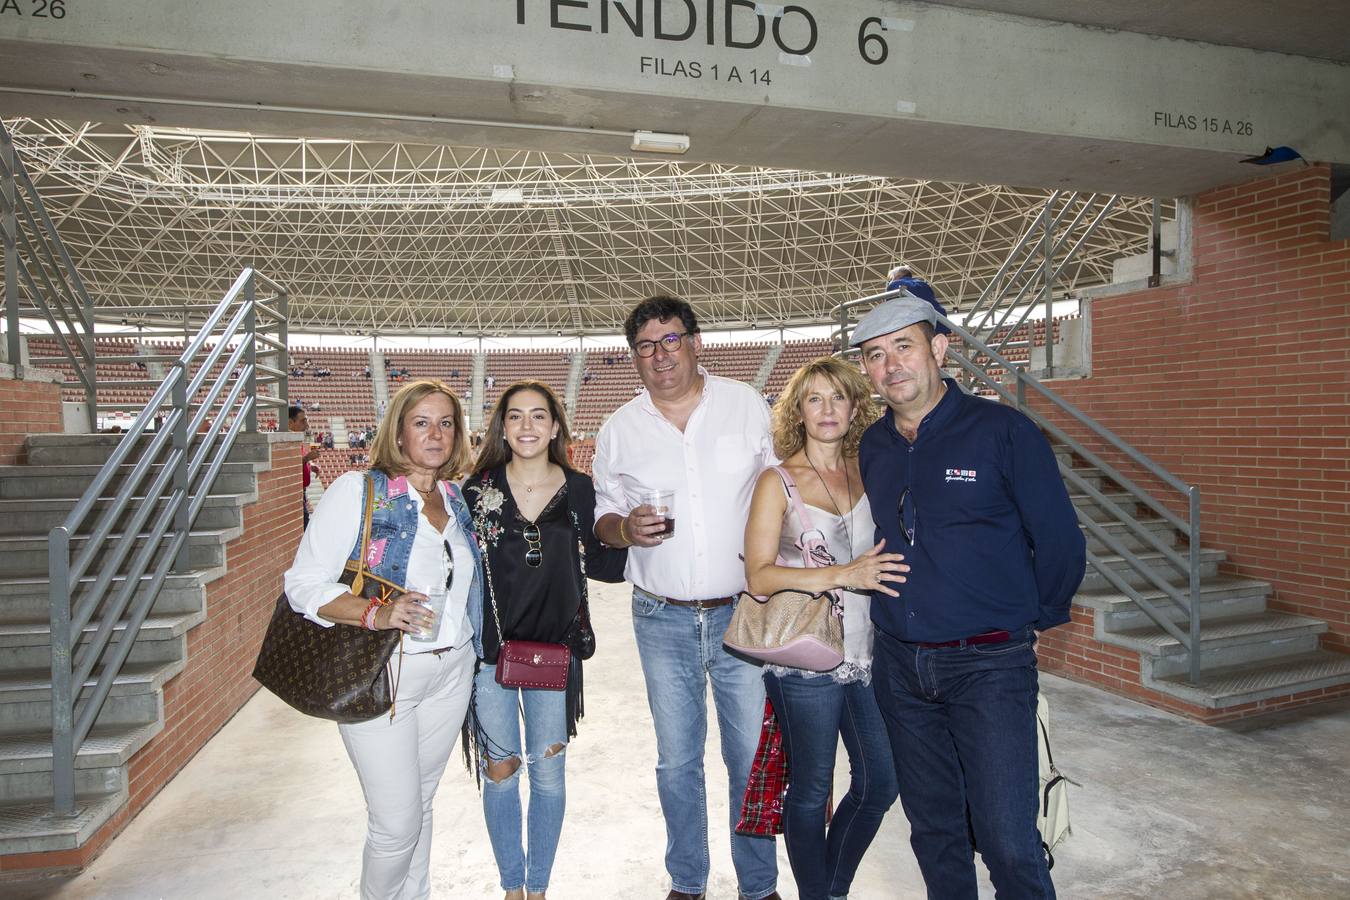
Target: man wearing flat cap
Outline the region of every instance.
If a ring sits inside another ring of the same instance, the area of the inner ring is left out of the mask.
[[[873,684],[894,752],[902,804],[911,826],[911,843],[931,897],[975,900],[978,889],[972,851],[978,848],[999,896],[1034,898],[1055,896],[1038,830],[1036,632],[1068,622],[1070,603],[1085,573],[1085,543],[1049,444],[1031,420],[1014,408],[966,394],[940,371],[949,338],[935,333],[936,313],[929,301],[906,294],[882,304],[860,320],[849,343],[861,349],[864,368],[889,410],[862,437],[858,459],[879,539],[904,556],[911,569],[897,599],[876,595],[870,611],[876,627]]]

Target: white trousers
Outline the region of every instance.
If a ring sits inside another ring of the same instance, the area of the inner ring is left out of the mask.
[[[404,654],[392,722],[387,714],[365,722],[337,726],[362,785],[368,812],[368,832],[363,855],[361,897],[365,900],[419,900],[430,896],[429,864],[434,796],[461,728],[471,696],[475,655],[471,640],[462,647],[437,656],[431,653]],[[397,674],[399,663],[396,651],[392,661]]]

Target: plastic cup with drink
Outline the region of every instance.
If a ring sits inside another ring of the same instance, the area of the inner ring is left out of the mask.
[[[673,536],[675,524],[674,506],[675,492],[671,490],[645,489],[638,494],[641,505],[650,506],[654,514],[664,517],[664,528],[654,536],[663,540]]]
[[[424,594],[428,599],[422,604],[430,610],[432,618],[430,624],[421,631],[410,635],[410,640],[420,643],[429,643],[437,640],[441,618],[444,612],[448,595],[448,589],[443,585],[415,587],[411,589]]]

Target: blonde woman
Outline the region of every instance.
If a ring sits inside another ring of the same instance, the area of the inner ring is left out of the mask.
[[[898,792],[888,737],[870,683],[872,637],[869,590],[896,596],[891,584],[904,582],[902,557],[873,542],[874,524],[862,487],[856,452],[863,432],[878,416],[869,383],[857,369],[834,357],[822,357],[806,364],[791,377],[772,410],[772,438],[792,487],[774,468],[766,469],[757,482],[746,530],[745,549],[747,583],[752,593],[767,596],[778,590],[837,591],[843,599],[845,660],[828,674],[767,665],[763,679],[783,734],[790,776],[783,812],[784,839],[801,900],[827,900],[846,896],[858,866]],[[830,552],[819,567],[801,567],[802,526],[786,491],[795,488]],[[842,738],[850,763],[850,786],[827,829],[827,814],[838,742]]]
[[[345,472],[325,492],[311,518],[284,584],[292,608],[321,625],[336,623],[405,632],[393,662],[397,672],[393,711],[374,720],[337,725],[364,792],[369,815],[361,878],[362,898],[424,898],[430,895],[429,862],[434,795],[470,702],[475,656],[473,637],[482,623],[473,616],[482,606],[482,566],[467,507],[453,480],[467,464],[468,452],[462,407],[453,391],[441,382],[424,380],[407,384],[391,399],[371,451],[371,472]],[[408,589],[387,605],[379,606],[352,594],[338,579],[346,562],[359,556],[367,489],[374,492],[367,571]],[[428,595],[444,596],[444,612],[434,616]]]

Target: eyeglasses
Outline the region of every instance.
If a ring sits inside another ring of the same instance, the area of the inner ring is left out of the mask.
[[[900,496],[898,508],[902,535],[910,546],[916,546],[917,511],[916,505],[911,496],[911,489],[907,486]]]
[[[645,340],[635,343],[633,349],[638,356],[648,358],[654,355],[658,346],[667,353],[673,353],[681,347],[683,338],[689,336],[688,332],[683,333],[671,333],[661,337],[659,341]]]
[[[542,550],[540,533],[537,524],[532,523],[525,526],[522,532],[523,537],[529,546],[525,554],[525,562],[529,567],[536,568],[542,564]]]
[[[443,541],[444,558],[446,566],[446,573],[445,586],[448,591],[452,586],[455,566],[453,552],[451,547],[448,541]]]

